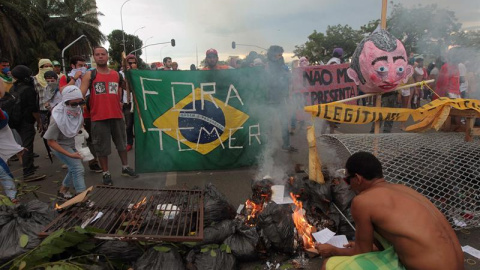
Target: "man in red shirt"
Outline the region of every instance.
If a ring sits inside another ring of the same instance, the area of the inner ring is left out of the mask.
[[[214,49],[210,49],[206,51],[206,55],[205,64],[206,66],[202,69],[205,70],[216,70],[227,69],[231,69],[233,68],[227,65],[219,65],[218,62],[218,52]]]
[[[95,71],[88,71],[82,79],[81,89],[84,97],[89,89],[90,95],[89,103],[91,119],[91,130],[94,147],[103,171],[103,185],[113,185],[112,179],[108,165],[108,157],[111,152],[111,138],[115,144],[122,163],[122,176],[138,177],[135,171],[128,166],[128,158],[127,160],[125,122],[123,118],[121,99],[123,93],[121,87],[121,77],[117,72],[108,68],[108,51],[103,47],[94,47],[93,54],[97,67]],[[92,72],[95,72],[95,77],[90,85],[90,80],[92,77]]]

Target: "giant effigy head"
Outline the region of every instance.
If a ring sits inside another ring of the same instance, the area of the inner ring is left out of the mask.
[[[413,73],[413,68],[408,62],[406,51],[402,43],[395,37],[385,30],[379,29],[374,32],[367,37],[363,39],[357,47],[352,57],[351,67],[347,70],[348,75],[356,84],[360,86],[361,90],[366,93],[380,93],[389,91],[394,89],[401,83],[406,83],[408,79]]]

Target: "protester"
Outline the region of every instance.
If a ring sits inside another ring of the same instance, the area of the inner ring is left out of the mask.
[[[426,198],[413,189],[401,184],[388,183],[384,178],[381,163],[373,154],[365,152],[356,152],[346,162],[346,181],[357,195],[352,201],[351,208],[352,216],[355,222],[355,241],[346,248],[338,248],[328,244],[317,244],[316,248],[322,257],[331,257],[324,261],[323,269],[464,269],[464,256],[460,245],[455,233],[442,213]],[[382,246],[377,246],[379,251],[374,250],[374,238],[379,241]]]
[[[309,61],[307,57],[302,56],[301,58],[300,56],[299,63],[299,67],[304,67],[309,66]]]
[[[58,76],[62,76],[63,75],[62,72],[62,67],[60,63],[56,60],[55,60],[53,61],[52,62],[53,66],[53,70]]]
[[[90,98],[89,103],[91,118],[91,135],[95,150],[99,160],[103,173],[103,184],[108,185],[113,185],[112,179],[108,165],[108,157],[111,152],[111,138],[115,144],[122,163],[122,176],[138,177],[135,171],[128,166],[126,146],[126,129],[122,111],[121,102],[122,91],[121,90],[121,76],[115,71],[108,68],[108,51],[103,47],[94,47],[93,54],[97,67],[95,71],[96,75],[90,86],[90,80],[93,71],[88,71],[83,78],[81,88],[82,94],[86,95],[87,91],[90,90]]]
[[[172,62],[172,70],[179,70],[178,67],[178,63],[176,62]]]
[[[298,150],[291,146],[290,143],[289,122],[291,121],[291,116],[287,107],[289,95],[289,88],[290,74],[284,62],[283,54],[284,50],[281,46],[271,45],[267,52],[267,63],[265,67],[267,74],[267,103],[272,110],[275,110],[270,114],[276,117],[277,122],[279,122],[282,141],[282,150],[288,152],[293,152]],[[276,133],[272,126],[270,129],[272,133]],[[270,123],[274,124],[275,120]]]
[[[427,71],[424,67],[424,62],[423,57],[418,57],[416,58],[415,59],[415,63],[414,67],[413,78],[415,83],[423,81],[428,79],[428,76]],[[414,92],[411,103],[413,109],[421,107],[420,106],[420,102],[421,98],[427,99],[424,96],[423,90],[423,86],[415,86],[414,88]]]
[[[38,74],[33,77],[34,81],[35,90],[38,94],[39,100],[38,98],[39,107],[40,119],[43,127],[48,126],[48,123],[45,122],[48,117],[48,111],[44,105],[44,92],[46,88],[48,83],[45,79],[45,73],[49,71],[53,71],[53,66],[52,62],[48,59],[40,59],[38,64],[39,70]],[[42,128],[43,131],[46,130]]]
[[[171,57],[164,57],[163,60],[163,64],[164,66],[163,70],[173,70],[172,67],[172,61]]]
[[[122,99],[123,105],[123,111],[125,122],[126,128],[127,144],[126,148],[127,152],[131,150],[133,146],[134,138],[133,128],[134,124],[134,115],[132,111],[132,100],[133,96],[130,90],[130,86],[127,82]],[[126,57],[127,65],[127,71],[131,69],[138,69],[137,59],[135,55],[131,54]]]
[[[7,197],[14,203],[18,203],[18,200],[16,199],[17,191],[13,176],[7,164],[7,160],[14,155],[23,155],[24,149],[20,145],[16,143],[12,132],[8,125],[8,115],[4,111],[0,109],[0,182]],[[3,92],[3,84],[0,88]]]
[[[33,151],[34,147],[35,129],[34,124],[37,123],[37,128],[39,133],[43,132],[42,126],[39,114],[39,98],[34,86],[34,79],[31,77],[32,73],[31,69],[22,65],[17,65],[12,71],[12,75],[15,80],[11,92],[17,93],[20,97],[20,104],[22,115],[22,120],[20,126],[14,128],[19,134],[21,138],[22,146],[28,150],[23,153],[23,175],[24,179],[29,178],[36,178],[35,171],[38,167],[34,166],[34,158]]]
[[[13,82],[11,73],[10,68],[10,62],[6,59],[0,59],[0,73],[1,83],[3,84],[4,90],[5,92],[9,92],[10,88],[13,86]]]
[[[70,66],[71,70],[65,77],[65,75],[60,77],[59,86],[61,91],[68,85],[75,85],[79,88],[81,86],[82,78],[85,74],[87,70],[87,66],[85,58],[77,55],[70,58]]]
[[[75,86],[66,86],[62,93],[62,100],[52,111],[52,118],[49,126],[43,138],[47,140],[49,145],[57,158],[67,165],[68,170],[59,191],[59,196],[69,200],[72,196],[68,191],[69,188],[74,188],[76,193],[82,192],[86,189],[84,177],[84,168],[82,162],[82,157],[75,148],[75,137],[83,125],[83,119],[82,106],[85,102],[82,94],[79,88]]]
[[[197,70],[196,66],[194,65],[196,64],[191,64],[190,67],[191,72],[192,71]]]
[[[460,76],[459,80],[460,82],[460,86],[459,86],[461,98],[467,98],[468,82],[466,79],[467,70],[465,64],[463,63],[458,63],[459,76]]]
[[[40,105],[40,114],[42,125],[44,133],[47,129],[49,124],[51,112],[51,109],[61,100],[61,96],[58,89],[58,75],[53,71],[47,71],[44,75],[47,85],[43,92],[43,96],[39,98],[42,102]],[[42,108],[44,108],[45,112],[42,112]]]
[[[455,56],[453,50],[456,48],[452,48],[447,56],[447,62],[443,64],[440,70],[436,84],[436,88],[437,94],[441,97],[460,98],[460,74],[458,68],[458,63]]]
[[[227,65],[222,65],[218,64],[218,60],[219,60],[218,56],[218,52],[214,49],[212,48],[206,51],[205,68],[204,66],[203,70],[216,70],[231,69],[233,68]]]
[[[343,53],[344,53],[342,48],[335,48],[333,51],[332,57],[327,63],[327,65],[334,64],[339,64],[343,63]]]

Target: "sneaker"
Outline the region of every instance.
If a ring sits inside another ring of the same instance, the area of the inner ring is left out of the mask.
[[[33,155],[34,158],[36,158],[40,157],[40,155],[34,152]]]
[[[111,176],[111,174],[105,174],[103,175],[103,179],[102,181],[103,185],[113,186],[113,182]]]
[[[92,163],[94,164],[90,164],[89,167],[90,171],[93,171],[97,173],[101,173],[102,172],[102,168],[96,163]]]
[[[132,150],[132,145],[131,144],[127,144],[126,149],[127,153],[128,152]]]
[[[134,170],[129,167],[126,167],[128,168],[122,169],[122,176],[127,176],[137,178],[139,176]]]

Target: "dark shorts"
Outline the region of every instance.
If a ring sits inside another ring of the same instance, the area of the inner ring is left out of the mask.
[[[106,119],[108,120],[94,121],[91,122],[91,130],[92,142],[97,155],[101,157],[110,155],[111,151],[111,138],[116,146],[117,151],[126,151],[126,137],[125,124],[124,119]]]

